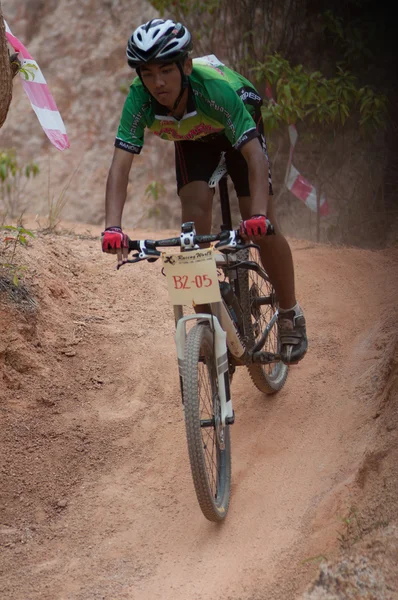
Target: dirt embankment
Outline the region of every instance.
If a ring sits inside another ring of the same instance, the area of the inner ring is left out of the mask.
[[[233,495],[229,517],[221,528],[204,520],[196,503],[186,451],[173,336],[173,318],[159,264],[142,264],[116,272],[112,258],[100,254],[96,228],[79,226],[61,235],[38,236],[20,258],[31,274],[30,295],[9,299],[5,290],[0,293],[0,490],[0,598],[16,600],[173,599],[288,600],[297,598],[314,581],[305,598],[398,598],[397,555],[398,449],[396,280],[397,251],[374,252],[319,246],[293,240],[299,298],[305,308],[309,326],[310,352],[300,366],[291,369],[286,387],[276,396],[268,399],[255,390],[244,370],[238,371],[232,388],[237,421],[233,428]],[[331,560],[316,582],[321,557]],[[343,546],[345,561],[336,564]]]

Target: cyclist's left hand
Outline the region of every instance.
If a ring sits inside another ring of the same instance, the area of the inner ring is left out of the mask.
[[[240,226],[240,234],[244,237],[252,238],[259,237],[263,237],[267,235],[267,230],[270,225],[270,222],[265,215],[252,215],[249,219],[241,221]]]

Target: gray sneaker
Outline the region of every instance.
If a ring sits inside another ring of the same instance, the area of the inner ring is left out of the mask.
[[[278,318],[279,337],[281,346],[280,352],[282,360],[285,364],[297,364],[303,358],[307,351],[308,347],[308,343],[306,333],[306,322],[302,310],[298,306],[298,310],[293,309],[287,312],[279,313]]]

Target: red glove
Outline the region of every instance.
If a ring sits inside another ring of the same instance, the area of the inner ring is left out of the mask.
[[[122,229],[119,227],[109,227],[103,232],[101,237],[102,243],[102,248],[103,252],[107,252],[110,250],[114,250],[129,247],[129,239],[127,235],[123,233]]]
[[[269,222],[265,215],[252,215],[248,220],[241,221],[240,226],[240,235],[251,238],[252,237],[262,237],[266,235]]]

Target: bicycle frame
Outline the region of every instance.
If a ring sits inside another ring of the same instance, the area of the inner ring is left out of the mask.
[[[211,313],[195,313],[187,316],[183,316],[183,307],[179,305],[174,305],[174,312],[176,327],[175,339],[177,351],[181,391],[183,391],[183,368],[185,351],[186,331],[186,325],[188,321],[207,321],[213,332],[215,340],[214,348],[217,368],[218,387],[221,409],[221,420],[222,426],[233,423],[234,417],[230,392],[228,350],[238,364],[246,364],[248,357],[244,344],[222,298],[221,302],[210,303]],[[216,254],[216,265],[220,267],[225,266],[226,260],[224,255]]]

